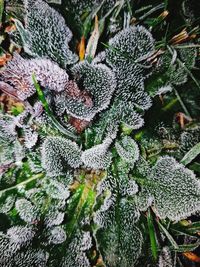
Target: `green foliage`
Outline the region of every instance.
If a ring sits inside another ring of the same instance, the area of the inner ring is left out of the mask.
[[[197,40],[191,41],[199,34],[192,5],[185,0],[173,4],[179,6],[173,9],[170,2],[150,0],[146,7],[144,1],[78,1],[74,0],[66,1],[21,0],[4,2],[4,13],[0,9],[1,25],[1,63],[3,67],[0,71],[1,108],[0,121],[0,239],[0,266],[5,267],[56,267],[88,267],[92,266],[125,267],[157,266],[162,267],[183,267],[188,250],[196,253],[198,246],[200,198],[199,130],[199,79],[195,72],[199,69]],[[87,54],[93,40],[96,45],[91,58]],[[171,18],[165,20],[168,10]],[[185,24],[186,29],[179,34]]]
[[[61,175],[65,173],[68,169],[68,166],[73,167],[75,168],[80,166],[81,162],[80,158],[81,156],[81,152],[79,148],[76,143],[66,139],[59,137],[48,137],[45,141],[42,147],[41,155],[42,157],[42,164],[48,175],[53,176]]]
[[[147,206],[153,204],[154,210],[159,218],[168,218],[171,220],[179,220],[187,217],[199,210],[199,180],[195,176],[193,172],[188,169],[184,168],[184,166],[176,162],[174,158],[168,157],[164,157],[159,159],[153,168],[148,172],[146,177],[140,183],[144,183],[142,191],[138,200],[139,207],[144,200]]]
[[[48,6],[45,2],[41,0],[33,1],[25,0],[24,2],[26,10],[26,18],[25,16],[26,23],[26,27],[22,32],[19,27],[18,27],[23,43],[25,51],[29,54],[33,56],[47,57],[62,65],[64,67],[75,62],[78,58],[69,50],[68,42],[71,40],[72,34],[68,27],[65,24],[64,19],[60,16],[58,12]]]

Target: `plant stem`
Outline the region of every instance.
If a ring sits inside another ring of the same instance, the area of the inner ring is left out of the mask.
[[[41,173],[37,174],[26,180],[20,183],[8,188],[1,190],[0,191],[0,195],[2,195],[2,194],[13,190],[18,188],[18,187],[26,185],[31,182],[36,180],[39,179],[43,178],[45,175],[44,173]]]
[[[187,116],[191,118],[191,116],[187,108],[183,102],[178,92],[174,87],[173,89],[178,100],[182,108]]]

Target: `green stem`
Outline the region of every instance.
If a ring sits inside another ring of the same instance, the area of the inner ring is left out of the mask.
[[[26,185],[31,182],[36,180],[39,179],[43,178],[45,175],[44,173],[40,173],[38,174],[37,174],[26,180],[11,187],[1,190],[0,191],[0,195],[2,195],[2,194],[13,190],[18,188],[18,187]]]
[[[155,228],[153,223],[153,219],[150,208],[148,211],[147,218],[148,227],[150,240],[152,253],[154,259],[156,262],[158,255],[158,248],[156,239],[156,235]]]
[[[191,118],[191,116],[187,108],[183,102],[178,92],[174,87],[173,89],[178,100],[183,110],[188,117]]]

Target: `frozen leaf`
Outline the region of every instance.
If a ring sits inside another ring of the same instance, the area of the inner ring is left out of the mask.
[[[63,184],[55,179],[51,178],[49,179],[44,179],[42,182],[43,188],[50,197],[51,195],[51,198],[58,199],[67,199],[69,197],[70,193],[67,187]]]
[[[77,231],[71,241],[70,241],[68,246],[66,255],[64,260],[63,261],[61,266],[64,267],[69,267],[73,266],[82,267],[89,267],[91,266],[89,261],[86,255],[86,251],[92,246],[92,242],[91,237],[89,232],[85,232],[78,230]]]
[[[58,176],[64,174],[68,170],[68,166],[75,168],[79,167],[81,163],[81,151],[76,143],[61,137],[48,137],[43,144],[41,154],[42,152],[42,164],[44,168],[47,172],[49,176]]]
[[[24,134],[25,144],[24,142],[25,147],[30,149],[31,148],[36,145],[38,138],[38,133],[30,128],[25,128],[24,130]]]
[[[24,252],[18,253],[14,258],[15,266],[23,267],[32,266],[46,267],[47,265],[47,261],[49,256],[48,253],[43,250],[30,249]]]
[[[58,113],[62,113],[65,111],[69,114],[76,118],[83,119],[90,121],[95,115],[97,113],[108,107],[116,86],[116,83],[114,75],[110,69],[106,65],[102,64],[94,64],[83,61],[73,67],[72,70],[75,81],[79,88],[81,90],[87,94],[93,100],[91,101],[88,97],[80,99],[75,96],[67,96],[64,92],[56,97],[55,102]]]
[[[0,164],[5,165],[6,165],[16,162],[14,163],[20,164],[22,159],[24,158],[25,154],[24,155],[24,150],[22,146],[17,139],[16,141],[15,141],[11,143],[2,143],[0,146]]]
[[[141,252],[142,242],[142,235],[140,231],[135,224],[138,219],[138,215],[134,215],[139,213],[135,208],[134,204],[125,199],[121,199],[119,203],[115,202],[111,204],[109,210],[103,210],[95,217],[95,221],[100,227],[95,234],[99,250],[103,258],[104,263],[109,267],[121,266],[125,267],[129,267],[134,266],[135,262],[139,256]]]
[[[92,147],[92,148],[85,150],[82,154],[81,158],[86,167],[96,169],[107,169],[109,166],[111,162],[112,156],[111,152],[108,151],[108,149],[112,141],[112,139],[110,138],[106,138],[103,143]]]
[[[41,86],[57,92],[65,90],[68,79],[68,74],[55,63],[48,59],[24,59],[19,55],[15,53],[13,59],[7,64],[5,69],[0,72],[2,80],[12,86],[16,94],[19,99],[24,100],[31,96],[36,92],[32,78],[33,72]]]
[[[140,26],[134,26],[125,29],[120,32],[113,37],[109,42],[109,47],[106,52],[106,60],[112,67],[116,75],[118,88],[118,92],[124,99],[128,99],[130,95],[134,93],[134,92],[143,91],[144,85],[145,72],[149,71],[152,66],[148,61],[148,57],[154,52],[154,42],[152,37],[150,33],[144,27]]]
[[[24,0],[26,11],[26,15],[25,19],[26,23],[25,26],[26,38],[24,38],[24,32],[19,30],[21,34],[22,39],[25,51],[29,54],[34,56],[47,57],[58,63],[64,67],[77,61],[77,57],[70,50],[68,44],[72,37],[72,34],[68,27],[65,25],[65,21],[63,17],[55,10],[42,0],[37,0],[33,1],[29,0]]]
[[[14,195],[10,195],[6,198],[5,202],[1,202],[0,207],[0,213],[4,213],[7,214],[11,209],[14,205],[15,203],[15,197]]]
[[[14,226],[10,228],[9,228],[7,232],[7,236],[8,236],[10,240],[11,246],[16,246],[17,249],[19,249],[23,246],[28,246],[32,240],[35,235],[35,233],[32,227],[28,226]]]
[[[189,48],[179,49],[178,52],[175,49],[174,54],[176,55],[174,60],[172,55],[168,52],[164,53],[161,57],[161,64],[160,69],[164,68],[163,69],[165,72],[165,78],[167,83],[170,84],[179,85],[183,84],[187,81],[188,73],[185,68],[186,67],[189,71],[194,67],[197,54],[196,48],[187,47]],[[182,65],[177,59],[177,58],[184,64],[185,67],[184,69]]]
[[[33,206],[31,202],[23,198],[22,199],[18,199],[15,204],[17,210],[21,219],[28,223],[33,223],[37,220],[38,216],[37,210],[35,206]]]
[[[101,114],[99,121],[96,124],[94,128],[95,130],[95,138],[97,141],[97,143],[101,142],[105,138],[108,136],[113,136],[111,135],[115,134],[115,137],[113,139],[116,137],[117,132],[119,129],[120,124],[133,130],[134,129],[138,129],[143,126],[144,122],[144,121],[140,114],[135,111],[134,108],[135,108],[134,104],[129,101],[130,102],[119,101],[115,101],[112,105],[109,110],[108,110]]]
[[[161,254],[159,258],[158,267],[173,267],[175,266],[172,259],[170,251],[168,247],[164,247],[161,252]]]
[[[49,244],[59,244],[63,243],[66,239],[66,234],[64,230],[61,227],[57,226],[59,227],[55,227],[49,230],[48,233],[48,240]]]
[[[64,219],[64,215],[66,215],[62,212],[60,212],[56,209],[55,211],[55,208],[50,208],[50,209],[46,215],[45,218],[45,224],[47,227],[51,227],[56,225],[60,225],[63,221]]]
[[[130,163],[134,164],[139,158],[139,149],[137,144],[131,137],[127,136],[126,136],[121,139],[121,140],[116,142],[115,146],[117,150],[118,153],[122,159],[129,163]]]
[[[29,167],[30,167],[32,172],[34,173],[38,173],[42,171],[41,161],[40,159],[40,155],[38,151],[31,151],[31,153],[27,155]]]
[[[200,210],[200,185],[199,180],[197,180],[193,172],[186,168],[182,165],[176,162],[176,160],[171,157],[167,156],[160,158],[145,179],[141,195],[142,199],[146,199],[149,205],[151,202],[154,210],[158,217],[162,218],[166,218],[177,221],[187,217]],[[138,202],[142,201],[139,197]]]

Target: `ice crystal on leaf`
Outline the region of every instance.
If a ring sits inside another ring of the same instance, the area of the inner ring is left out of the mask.
[[[108,168],[111,162],[112,156],[112,155],[108,150],[109,147],[112,141],[112,139],[110,138],[108,138],[104,140],[103,143],[92,147],[92,148],[85,150],[82,154],[81,158],[86,167],[92,168],[95,169],[104,169]]]
[[[166,80],[167,85],[179,85],[183,84],[187,81],[188,77],[188,71],[192,70],[195,64],[196,58],[197,53],[196,48],[192,48],[188,47],[190,48],[181,49],[177,51],[178,50],[170,50],[170,52],[167,52],[162,55],[160,61],[160,71],[165,70],[166,76],[164,80]]]
[[[154,43],[153,39],[151,35],[144,27],[140,26],[134,26],[126,29],[120,32],[113,37],[109,42],[109,49],[106,50],[106,60],[112,67],[115,73],[117,78],[118,90],[118,94],[123,97],[127,100],[133,94],[139,91],[143,91],[144,85],[145,73],[150,71],[152,67],[148,61],[148,57],[154,52]]]
[[[25,147],[27,148],[31,148],[36,145],[38,138],[38,133],[30,128],[26,128],[28,129],[24,129]]]
[[[78,230],[75,234],[72,240],[69,244],[67,252],[65,257],[61,265],[63,267],[69,267],[73,266],[84,267],[90,267],[90,263],[86,255],[86,251],[92,246],[92,242],[91,237],[89,232],[80,231]]]
[[[139,149],[137,143],[130,137],[126,137],[128,136],[124,137],[123,136],[122,140],[116,142],[115,146],[117,150],[117,151],[121,158],[128,162],[133,164],[138,160],[139,156]]]
[[[68,81],[68,74],[55,63],[48,59],[24,59],[19,55],[15,53],[13,59],[7,64],[5,69],[0,72],[1,77],[5,83],[8,83],[13,89],[17,98],[24,100],[33,95],[36,91],[33,82],[32,78],[32,74],[34,73],[40,85],[53,91],[58,92],[65,90],[66,85]]]
[[[42,146],[41,155],[42,153],[42,164],[49,176],[58,176],[64,174],[68,170],[68,166],[70,166],[74,168],[79,167],[81,163],[81,151],[76,143],[61,137],[48,137],[45,141]]]
[[[18,199],[15,204],[17,210],[21,219],[28,223],[34,223],[38,217],[38,213],[37,210],[33,204],[32,206],[32,203],[24,198],[20,199]]]
[[[48,193],[47,194],[53,198],[58,199],[66,199],[68,198],[70,193],[69,192],[68,188],[62,183],[58,181],[56,179],[50,178],[52,179],[44,179],[42,182],[44,190]]]
[[[90,121],[95,115],[95,114],[108,107],[112,96],[115,89],[116,83],[114,75],[110,69],[106,65],[89,63],[85,61],[75,65],[72,69],[73,76],[75,81],[78,86],[80,86],[80,90],[85,91],[88,96],[87,98],[77,98],[75,95],[73,96],[68,95],[64,92],[59,95],[57,95],[55,101],[57,110],[59,114],[65,111],[72,116],[80,119],[84,119]],[[89,96],[91,99],[90,101]]]
[[[31,241],[35,235],[35,233],[31,226],[14,226],[10,228],[9,228],[7,232],[7,234],[8,238],[9,236],[11,247],[13,243],[15,245],[17,249],[19,249],[23,246],[27,246]]]
[[[25,25],[25,29],[18,26],[19,22],[16,25],[21,35],[25,52],[33,56],[47,57],[58,63],[64,67],[77,61],[77,57],[70,51],[68,44],[71,39],[72,34],[68,27],[65,25],[65,21],[63,17],[55,10],[42,0],[24,0],[26,10]]]
[[[26,251],[16,255],[15,256],[14,258],[15,266],[24,267],[31,266],[35,266],[46,267],[47,262],[48,258],[48,253],[43,250],[30,249]]]
[[[58,226],[59,227],[55,227],[49,231],[48,236],[48,240],[49,244],[58,244],[63,243],[66,239],[66,234],[64,230],[63,228],[62,230],[62,228]]]
[[[134,222],[137,222],[139,216],[134,204],[125,199],[121,199],[119,203],[115,201],[111,202],[107,209],[103,208],[100,212],[95,215],[95,221],[100,228],[97,231],[95,235],[96,237],[97,243],[106,266],[110,267],[125,266],[123,267],[134,266],[139,254],[141,250],[142,244],[142,235],[140,231],[137,226],[135,226]]]
[[[161,256],[160,254],[159,259],[158,267],[175,267],[175,266],[172,259],[170,249],[168,247],[164,247],[161,252]]]
[[[154,210],[158,217],[163,218],[168,218],[177,221],[187,217],[199,210],[200,206],[200,185],[199,180],[197,180],[193,172],[186,168],[181,164],[177,163],[175,159],[171,157],[166,156],[159,159],[146,178],[146,186],[142,186],[141,198],[138,199],[139,205],[142,205],[144,200],[147,201],[146,204],[152,204]]]

